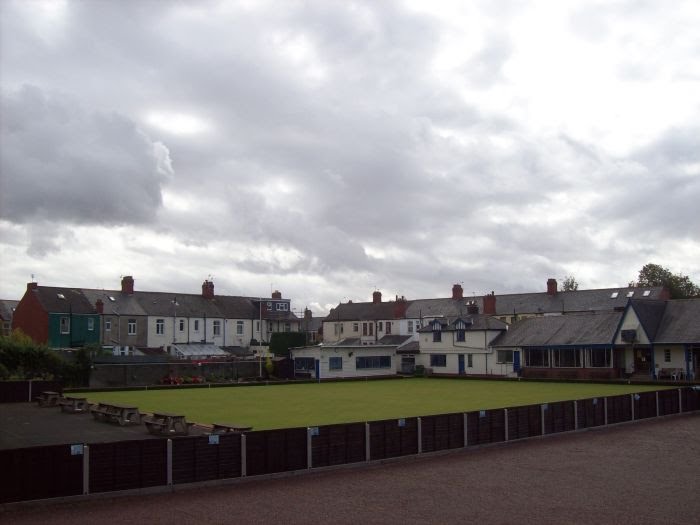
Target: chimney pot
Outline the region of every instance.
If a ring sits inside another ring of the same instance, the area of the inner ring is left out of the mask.
[[[121,283],[121,290],[123,294],[129,295],[133,295],[134,291],[134,280],[132,276],[123,276]]]
[[[30,282],[28,283],[27,284],[27,290],[33,290],[38,288],[38,283],[34,282]]]
[[[382,302],[381,301],[382,295],[380,291],[374,291],[373,294],[373,302],[374,304],[378,304]]]
[[[97,299],[95,306],[96,312],[99,314],[103,314],[104,306],[104,304],[102,300],[101,299]]]
[[[463,298],[463,289],[461,285],[459,284],[454,284],[452,288],[452,299],[457,300],[459,300]]]
[[[207,299],[213,299],[214,297],[214,285],[213,281],[205,280],[202,285],[202,296]]]
[[[483,297],[483,313],[487,315],[496,315],[496,297],[494,292],[492,290],[491,294],[488,294]]]
[[[557,294],[557,283],[556,279],[550,277],[547,281],[547,294],[551,296],[553,296]]]
[[[282,299],[282,295],[280,291],[276,290],[272,293],[271,298],[274,299]]]

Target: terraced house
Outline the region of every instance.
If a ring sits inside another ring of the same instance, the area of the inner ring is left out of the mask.
[[[133,276],[124,276],[119,290],[52,288],[30,284],[18,307],[20,315],[15,317],[14,327],[20,328],[38,342],[46,343],[52,347],[80,346],[90,343],[99,343],[120,355],[137,353],[146,349],[161,349],[179,357],[194,357],[227,355],[223,349],[246,348],[268,342],[274,332],[299,331],[300,319],[291,311],[289,299],[285,299],[279,291],[275,291],[269,299],[219,295],[214,294],[214,283],[208,279],[203,282],[201,294],[136,291]],[[74,319],[72,327],[55,320],[63,318],[67,307]],[[60,337],[45,335],[55,332],[54,325],[58,327]],[[90,323],[92,328],[82,328]],[[89,331],[93,337],[84,336]]]

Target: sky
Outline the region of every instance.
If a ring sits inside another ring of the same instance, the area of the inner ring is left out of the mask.
[[[19,299],[32,278],[41,285],[118,289],[122,275],[133,275],[136,290],[200,293],[203,280],[214,279],[216,294],[264,296],[279,289],[297,312],[307,307],[320,316],[342,301],[367,301],[379,289],[385,299],[448,297],[455,282],[469,295],[546,291],[546,279],[574,276],[582,289],[626,286],[649,261],[700,281],[700,4],[696,0],[542,1],[334,1],[0,0],[0,299]]]

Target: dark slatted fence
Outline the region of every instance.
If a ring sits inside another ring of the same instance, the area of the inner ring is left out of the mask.
[[[312,435],[312,463],[314,467],[320,467],[366,461],[365,432],[365,423],[356,423],[354,424],[347,424],[331,425],[318,427],[318,435]]]
[[[634,401],[634,411],[635,419],[643,419],[657,416],[656,397],[656,392],[644,392],[633,395]]]
[[[71,445],[57,445],[55,446],[35,447],[20,449],[0,450],[0,503],[76,495],[83,494],[83,455],[73,455]]]
[[[604,425],[605,423],[605,415],[604,398],[592,398],[577,401],[578,423],[578,428],[587,428]]]
[[[118,442],[93,444],[89,446],[89,452],[90,492],[104,492],[165,485],[167,481],[166,477],[167,457],[167,439],[151,439],[149,440],[134,440]]]
[[[681,390],[683,412],[700,410],[700,389],[686,388]]]
[[[376,460],[418,453],[418,439],[417,418],[404,418],[370,422],[370,450],[371,460]]]
[[[607,407],[608,415],[608,423],[611,424],[629,421],[632,419],[632,396],[628,395],[620,395],[616,396],[611,396],[607,398],[608,408]]]
[[[493,410],[485,410],[467,413],[468,446],[493,443],[505,441],[505,414],[503,409],[495,409]]]
[[[542,410],[540,405],[530,405],[522,407],[508,408],[508,439],[522,439],[542,435]]]
[[[212,440],[209,436],[199,436],[176,438],[172,440],[172,475],[174,484],[188,483],[192,482],[241,477],[241,435],[232,433],[215,436]]]
[[[574,401],[566,401],[562,402],[550,403],[543,405],[544,423],[545,434],[549,434],[575,430],[576,426],[575,411]]]
[[[289,471],[307,468],[307,428],[294,428],[288,429],[250,432],[246,434],[246,453],[247,475],[255,475]]]
[[[51,381],[28,380],[26,381],[0,381],[0,403],[23,402],[32,401],[44,391],[62,392],[63,386],[61,382]]]
[[[429,452],[464,447],[464,417],[463,413],[441,415],[425,416],[421,418],[422,448],[422,452]]]
[[[658,392],[659,410],[659,415],[667,415],[679,413],[679,408],[680,398],[678,390],[667,390]]]

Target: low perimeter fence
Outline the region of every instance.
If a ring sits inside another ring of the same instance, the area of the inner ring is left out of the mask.
[[[74,444],[0,450],[0,503],[81,495],[263,475],[350,464],[504,442],[700,410],[700,390],[697,386],[674,389],[506,408],[356,423],[199,436],[124,441],[108,443]]]

